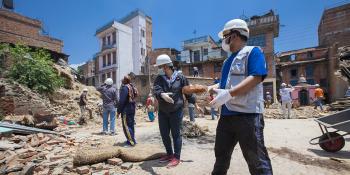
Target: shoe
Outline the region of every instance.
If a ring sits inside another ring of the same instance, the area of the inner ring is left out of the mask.
[[[167,166],[167,168],[172,168],[177,166],[180,162],[180,160],[174,157],[174,159],[173,157]]]
[[[174,157],[173,155],[166,155],[162,157],[158,160],[160,161],[158,162],[163,163],[171,161]]]
[[[118,134],[116,132],[112,132],[108,135],[114,136]]]

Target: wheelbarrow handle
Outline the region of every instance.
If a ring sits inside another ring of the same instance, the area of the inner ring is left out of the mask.
[[[313,145],[317,145],[321,142],[315,142],[315,140],[320,138],[321,136],[317,137],[316,137],[310,140],[309,143],[309,144]]]

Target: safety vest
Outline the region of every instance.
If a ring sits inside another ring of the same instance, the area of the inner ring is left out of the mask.
[[[246,113],[263,113],[264,107],[263,90],[263,86],[261,81],[260,83],[248,92],[246,94],[232,97],[229,101],[225,103],[226,107],[231,111]],[[248,77],[248,58],[250,54],[254,47],[255,46],[245,46],[239,52],[234,59],[231,65],[229,73],[226,84],[225,89],[230,89],[237,85],[241,82]]]

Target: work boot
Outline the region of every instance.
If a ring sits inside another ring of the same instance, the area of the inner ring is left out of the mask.
[[[160,161],[158,162],[163,163],[171,161],[174,157],[173,155],[166,155],[162,157],[158,160]]]
[[[180,162],[180,160],[174,157],[173,157],[167,166],[167,168],[169,168],[176,167]]]

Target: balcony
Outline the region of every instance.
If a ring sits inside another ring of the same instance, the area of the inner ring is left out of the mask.
[[[112,44],[108,45],[103,45],[101,51],[103,51],[109,49],[115,48],[118,46],[115,44]]]
[[[227,53],[221,49],[215,49],[208,53],[208,59],[210,60],[221,59],[225,59],[227,57]]]

